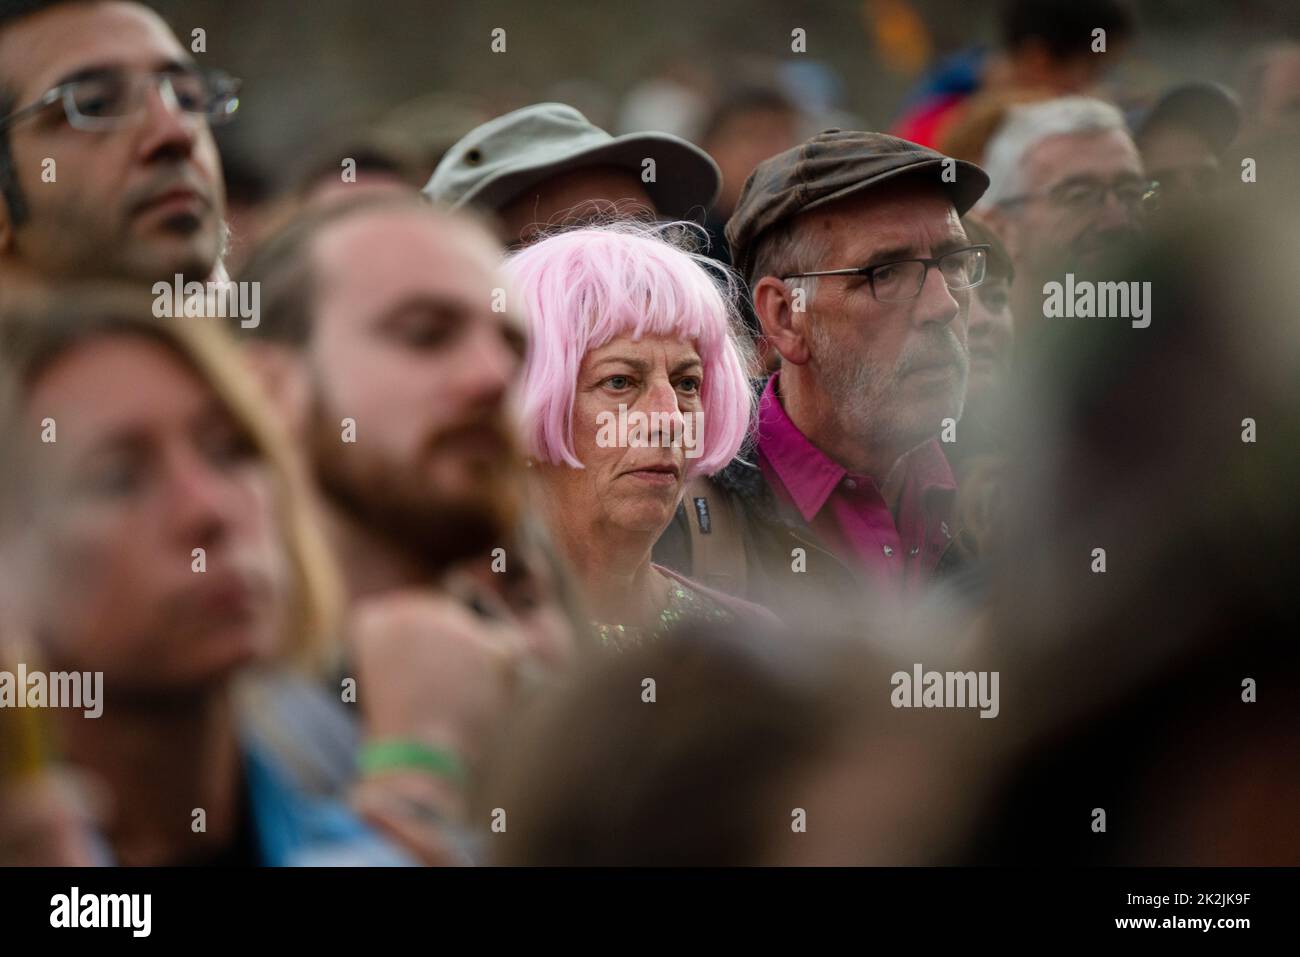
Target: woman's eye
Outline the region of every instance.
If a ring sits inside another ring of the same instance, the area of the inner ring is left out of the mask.
[[[691,393],[698,393],[701,386],[700,377],[686,377],[679,381],[678,387],[684,391]]]
[[[631,381],[630,377],[622,375],[616,375],[607,378],[604,384],[608,387],[616,391],[621,391],[631,386]]]

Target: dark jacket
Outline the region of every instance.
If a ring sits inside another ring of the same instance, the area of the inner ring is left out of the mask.
[[[797,510],[777,498],[758,464],[758,453],[752,437],[728,466],[713,476],[689,481],[681,506],[654,548],[653,561],[708,586],[765,606],[790,625],[815,612],[820,627],[851,628],[871,615],[861,599],[868,588],[861,574],[825,547]],[[934,576],[949,576],[962,564],[956,537],[941,557]]]

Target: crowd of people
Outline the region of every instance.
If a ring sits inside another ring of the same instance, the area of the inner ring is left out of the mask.
[[[418,183],[395,154],[351,150],[312,172],[270,215],[233,214],[213,128],[238,116],[239,81],[200,65],[159,15],[136,0],[25,0],[0,4],[0,671],[0,864],[178,865],[1296,863],[1297,596],[1286,555],[1300,524],[1300,307],[1288,255],[1300,247],[1300,40],[1261,48],[1237,90],[1209,81],[1175,85],[1127,111],[1101,94],[1094,28],[1106,30],[1113,58],[1138,28],[1120,0],[1003,5],[1003,47],[945,60],[904,104],[893,130],[804,129],[799,104],[778,89],[742,89],[704,124],[698,145],[670,132],[609,133],[565,103],[529,104],[469,130]],[[16,675],[98,675],[103,710],[36,706]],[[1088,290],[1089,307],[1060,316],[1044,307],[1050,283]]]

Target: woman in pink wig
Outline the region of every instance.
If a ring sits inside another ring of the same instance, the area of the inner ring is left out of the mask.
[[[667,239],[682,227],[621,222],[557,233],[512,256],[507,268],[530,324],[531,342],[523,389],[524,439],[542,511],[559,546],[581,582],[599,637],[615,647],[652,638],[685,619],[726,620],[735,618],[774,621],[767,611],[692,582],[650,561],[653,545],[675,515],[688,479],[718,471],[738,452],[749,428],[754,395],[747,380],[747,346],[734,308],[736,283],[708,260]]]

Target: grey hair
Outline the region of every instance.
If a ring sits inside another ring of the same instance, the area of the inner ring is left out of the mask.
[[[977,209],[984,211],[1021,196],[1025,188],[1024,159],[1032,148],[1046,138],[1057,135],[1099,133],[1117,129],[1128,132],[1123,115],[1113,104],[1092,97],[1070,96],[1012,107],[986,148],[983,165],[990,178],[990,184]]]
[[[829,250],[829,244],[822,234],[809,229],[796,216],[771,228],[761,236],[754,254],[751,287],[765,276],[781,277],[805,271],[817,271]],[[818,278],[792,279],[786,285],[804,289],[807,303],[815,297]]]

